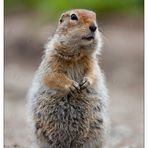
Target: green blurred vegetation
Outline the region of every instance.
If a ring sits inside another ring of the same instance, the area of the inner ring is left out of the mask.
[[[66,10],[77,8],[91,9],[102,15],[107,15],[113,13],[117,13],[115,14],[121,13],[131,15],[143,15],[143,13],[144,1],[142,0],[4,0],[5,12],[11,12],[11,10],[18,10],[33,11],[45,14],[45,17],[51,15],[49,16],[54,17],[58,15],[62,12]]]

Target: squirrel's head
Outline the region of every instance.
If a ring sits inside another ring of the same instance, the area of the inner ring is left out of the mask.
[[[76,49],[77,48],[92,48],[96,46],[98,44],[100,36],[98,35],[100,35],[96,21],[96,14],[92,11],[81,9],[76,9],[64,13],[62,14],[59,20],[59,24],[57,29],[56,31],[56,35],[58,39],[63,45],[71,47]]]

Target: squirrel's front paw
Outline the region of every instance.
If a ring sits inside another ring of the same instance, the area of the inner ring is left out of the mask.
[[[73,82],[69,89],[72,94],[76,94],[80,93],[80,87],[78,83],[77,82]]]
[[[82,90],[88,87],[89,85],[90,87],[90,83],[87,77],[84,77],[82,81],[80,82],[80,86],[81,90]]]

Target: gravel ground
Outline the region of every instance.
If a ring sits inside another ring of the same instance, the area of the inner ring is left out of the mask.
[[[108,18],[102,21],[102,27],[104,38],[104,48],[102,53],[101,64],[102,69],[104,70],[106,75],[110,98],[110,107],[111,129],[108,144],[108,148],[143,148],[143,76],[143,18],[130,18],[123,16],[122,17]],[[19,148],[28,147],[31,143],[30,131],[27,122],[27,110],[25,97],[36,69],[40,62],[43,45],[47,41],[47,37],[52,34],[51,30],[54,30],[54,25],[48,22],[41,24],[33,20],[33,16],[23,15],[25,14],[15,15],[17,14],[5,17],[5,130],[4,134],[5,138],[5,148],[12,148],[14,147]]]

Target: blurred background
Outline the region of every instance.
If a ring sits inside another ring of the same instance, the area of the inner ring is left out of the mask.
[[[76,8],[81,8],[93,10],[97,13],[97,20],[102,33],[103,33],[104,45],[100,62],[101,66],[104,71],[106,76],[110,99],[110,107],[111,129],[108,144],[110,148],[143,148],[143,98],[143,56],[144,52],[143,37],[144,34],[143,29],[143,10],[144,4],[143,0],[92,0],[94,1],[86,0],[45,0],[4,0],[5,34],[4,33],[5,41],[5,134],[5,147],[29,147],[31,141],[29,135],[29,129],[27,123],[26,98],[27,91],[30,85],[36,69],[41,61],[41,57],[43,52],[43,48],[48,38],[53,34],[58,23],[59,16],[65,11]]]

